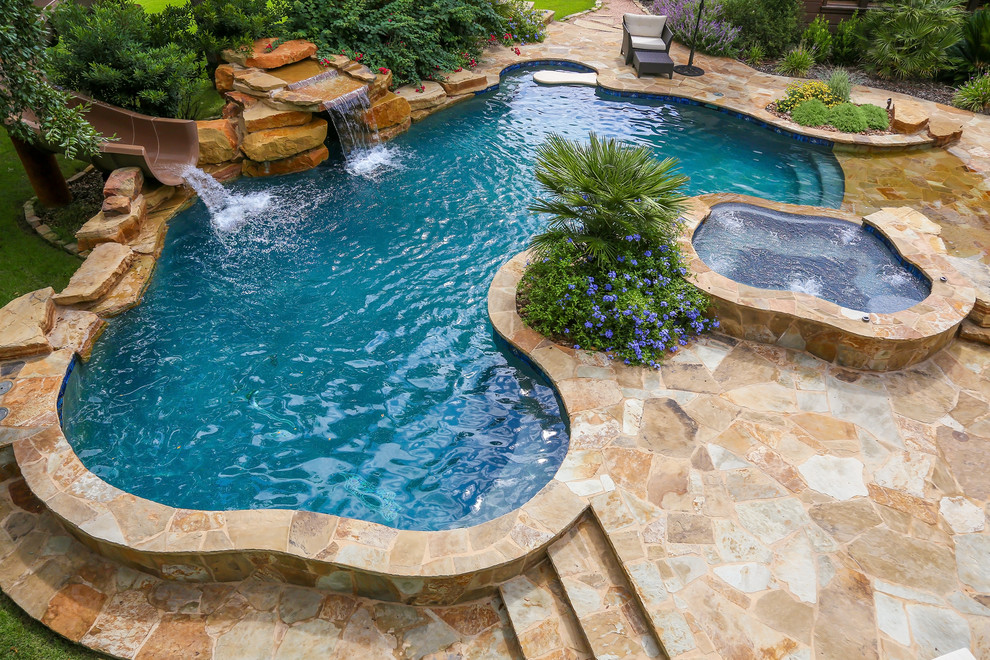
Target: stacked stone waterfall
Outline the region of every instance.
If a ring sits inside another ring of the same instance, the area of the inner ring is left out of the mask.
[[[391,92],[392,72],[374,73],[367,66],[341,55],[318,60],[315,45],[302,39],[280,43],[262,38],[246,51],[226,51],[215,75],[216,88],[227,100],[221,119],[198,122],[200,146],[199,166],[222,182],[241,176],[263,176],[300,172],[317,166],[329,156],[325,143],[328,129],[327,120],[317,115],[328,113],[332,119],[336,108],[366,99],[367,106],[351,112],[358,120],[347,126],[351,135],[340,135],[345,151],[350,140],[363,144],[387,141],[407,130],[412,122],[468,98],[498,82],[475,72],[462,70],[444,75],[440,82],[425,82],[421,89],[408,84]]]

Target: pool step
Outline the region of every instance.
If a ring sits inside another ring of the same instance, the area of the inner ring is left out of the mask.
[[[594,516],[586,516],[547,549],[550,560],[592,652],[597,658],[661,658],[666,656],[612,548]]]
[[[582,660],[593,657],[576,616],[564,596],[563,588],[550,564],[547,560],[532,568],[525,573],[501,585],[499,591],[523,654],[529,660],[548,658],[565,658],[571,660]]]
[[[841,167],[836,168],[833,154],[812,149],[807,152],[817,174],[820,187],[822,191],[818,205],[837,208],[841,205],[844,195],[844,178]]]

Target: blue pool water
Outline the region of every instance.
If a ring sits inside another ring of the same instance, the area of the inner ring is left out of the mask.
[[[88,362],[75,370],[66,389],[62,420],[70,442],[89,469],[122,489],[172,506],[204,509],[289,508],[339,514],[408,529],[444,529],[483,522],[522,505],[553,477],[568,447],[567,425],[554,392],[545,379],[497,344],[486,315],[486,292],[497,267],[522,248],[543,222],[525,210],[536,192],[532,174],[534,149],[550,131],[581,139],[591,130],[655,148],[658,157],[676,156],[691,179],[689,193],[736,191],[788,202],[838,204],[842,197],[842,172],[831,153],[706,108],[602,97],[591,88],[538,88],[527,71],[506,75],[500,90],[465,102],[416,124],[390,147],[399,165],[374,179],[348,175],[339,158],[310,173],[268,180],[241,180],[229,187],[237,193],[269,192],[274,208],[234,230],[217,233],[202,202],[173,220],[163,255],[142,305],[113,321]]]
[[[789,214],[742,203],[725,203],[713,206],[710,215],[696,230],[692,242],[699,257],[714,271],[738,282],[765,289],[790,290],[807,293],[857,311],[887,313],[904,310],[922,301],[930,294],[932,284],[915,270],[909,269],[879,237],[858,225],[830,217]]]

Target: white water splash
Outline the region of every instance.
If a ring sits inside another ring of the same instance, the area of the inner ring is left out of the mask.
[[[849,227],[845,227],[839,230],[839,237],[843,245],[848,245],[854,243],[860,238],[862,231],[860,228],[850,225]]]
[[[911,277],[903,270],[894,266],[888,265],[884,265],[878,274],[879,278],[892,286],[896,287],[906,285],[911,281]]]
[[[387,147],[382,144],[377,129],[368,130],[365,118],[370,112],[372,107],[366,88],[360,88],[323,104],[336,128],[346,160],[345,169],[350,175],[374,178],[383,172],[398,167],[398,150],[393,147]]]
[[[348,173],[355,176],[362,176],[368,178],[374,178],[386,171],[399,168],[401,159],[401,151],[395,146],[378,145],[366,150],[356,150],[350,153],[347,157],[345,168]]]
[[[735,211],[729,211],[718,215],[718,222],[731,232],[733,233],[737,233],[744,229],[745,224],[743,218],[738,215]]]
[[[182,176],[186,183],[192,187],[208,208],[214,229],[219,232],[229,232],[258,217],[270,207],[271,195],[267,193],[233,194],[211,176],[199,168],[191,166],[182,171]]]
[[[820,280],[813,278],[803,278],[795,277],[789,281],[788,289],[793,292],[802,293],[818,297],[821,297],[823,285]]]

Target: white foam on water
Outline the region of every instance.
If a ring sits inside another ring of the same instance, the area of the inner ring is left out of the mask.
[[[271,195],[267,193],[233,194],[210,175],[199,168],[189,166],[181,174],[186,183],[193,188],[210,212],[211,222],[215,230],[222,233],[229,232],[256,218],[269,209],[271,202]]]
[[[887,265],[885,265],[878,274],[880,279],[895,287],[905,285],[911,282],[911,278],[907,272],[898,268]]]
[[[820,280],[813,278],[794,278],[789,281],[788,288],[791,291],[810,295],[820,297],[822,292],[823,285]]]
[[[860,238],[862,231],[860,228],[853,226],[845,227],[839,230],[839,237],[843,245],[848,245],[854,243]]]
[[[347,157],[345,165],[346,172],[354,176],[361,176],[367,178],[375,178],[386,171],[398,168],[401,164],[401,152],[397,147],[379,144],[369,149],[360,149],[352,151]]]
[[[734,210],[718,215],[718,221],[727,229],[732,233],[736,233],[744,229],[744,221]]]

